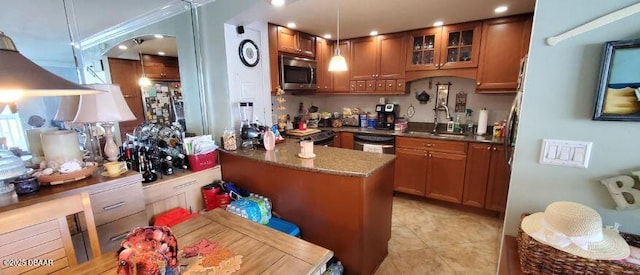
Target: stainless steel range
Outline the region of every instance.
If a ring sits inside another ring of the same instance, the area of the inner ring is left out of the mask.
[[[321,132],[303,137],[300,138],[300,140],[309,140],[313,141],[314,145],[326,146],[331,145],[336,135],[334,131],[330,130],[323,130]]]

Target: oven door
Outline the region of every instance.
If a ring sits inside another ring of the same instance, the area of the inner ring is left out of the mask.
[[[354,135],[354,150],[364,151],[379,152],[387,154],[395,154],[395,137],[391,136],[382,136],[360,135]]]

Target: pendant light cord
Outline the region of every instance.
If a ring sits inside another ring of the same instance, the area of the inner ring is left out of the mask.
[[[145,71],[144,68],[143,57],[141,49],[142,45],[142,44],[144,40],[138,39],[133,39],[134,41],[138,46],[139,57],[141,65],[142,73],[142,77],[146,77]]]
[[[341,55],[340,50],[340,11],[340,7],[339,0],[336,0],[337,8],[337,36],[336,51],[336,55]]]

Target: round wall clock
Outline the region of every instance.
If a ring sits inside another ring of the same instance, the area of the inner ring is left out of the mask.
[[[249,67],[254,67],[258,64],[259,60],[259,50],[257,46],[253,41],[249,39],[245,39],[240,43],[239,50],[239,56],[243,64]]]

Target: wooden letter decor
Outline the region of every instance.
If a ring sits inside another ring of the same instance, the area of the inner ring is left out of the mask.
[[[608,190],[617,205],[616,209],[619,210],[640,208],[640,171],[631,172],[634,175],[624,175],[601,180],[601,182]]]

